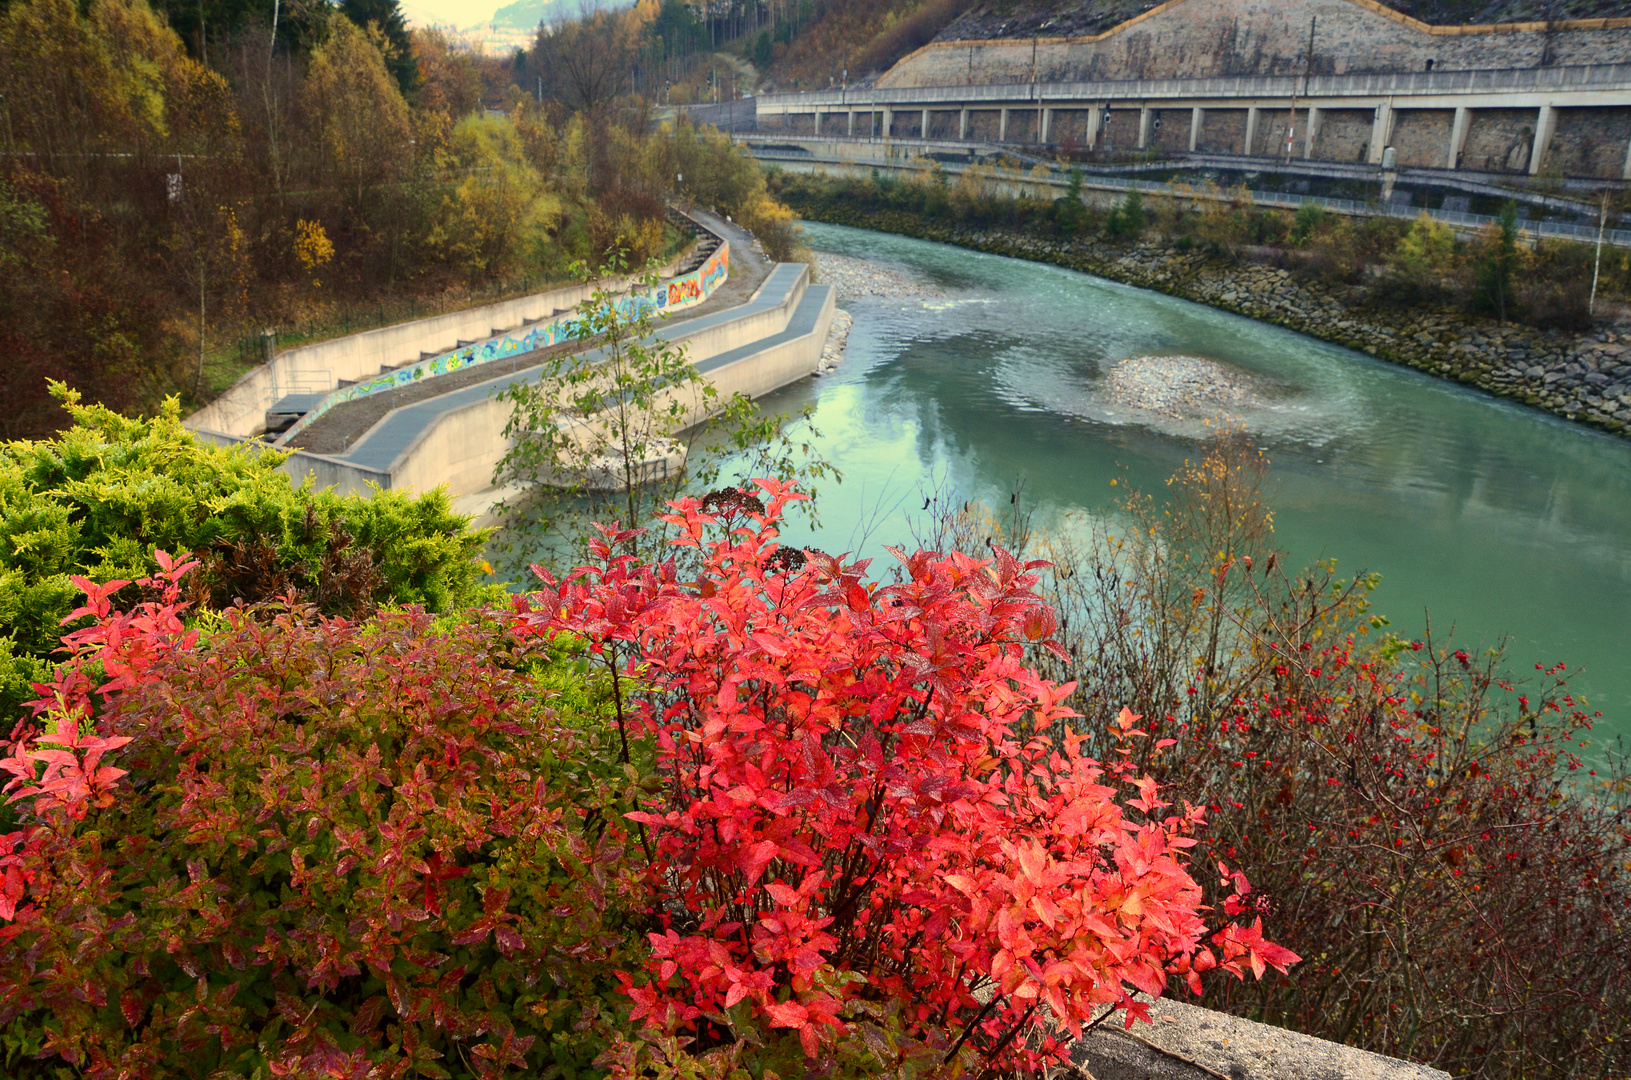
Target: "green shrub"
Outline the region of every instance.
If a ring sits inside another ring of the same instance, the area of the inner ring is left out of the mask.
[[[1105,228],[1107,236],[1113,240],[1126,240],[1137,239],[1143,232],[1147,223],[1141,194],[1135,185],[1129,191],[1122,203],[1110,213],[1106,221]]]
[[[1318,231],[1328,215],[1323,206],[1315,203],[1305,203],[1299,207],[1295,215],[1291,235],[1292,241],[1300,246],[1306,243],[1311,235]]]
[[[193,600],[219,609],[239,598],[251,603],[293,591],[330,612],[357,616],[382,603],[418,603],[438,612],[472,603],[481,590],[476,559],[483,540],[440,492],[416,498],[382,490],[367,498],[294,487],[278,467],[283,455],[206,445],[181,425],[174,401],[152,419],[129,419],[103,407],[80,405],[75,394],[59,386],[56,391],[74,424],[54,438],[0,445],[0,710],[12,716],[57,646],[61,620],[76,606],[75,574],[100,582],[143,577],[154,548],[199,554],[205,563]]]

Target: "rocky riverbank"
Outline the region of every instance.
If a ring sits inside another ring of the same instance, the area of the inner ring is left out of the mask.
[[[1577,336],[1474,317],[1448,310],[1381,310],[1356,304],[1351,292],[1275,266],[1225,260],[1151,240],[1117,246],[1098,238],[1043,238],[1022,232],[924,220],[913,215],[851,206],[818,215],[810,207],[793,208],[834,223],[908,235],[1001,255],[1053,263],[1198,302],[1285,327],[1548,411],[1559,416],[1631,438],[1631,325],[1619,324]]]

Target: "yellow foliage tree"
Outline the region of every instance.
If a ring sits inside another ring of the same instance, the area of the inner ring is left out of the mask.
[[[334,20],[330,39],[313,52],[302,92],[302,103],[318,141],[332,181],[359,205],[372,187],[391,179],[410,158],[407,148],[412,135],[409,110],[379,48],[365,32],[343,18]]]

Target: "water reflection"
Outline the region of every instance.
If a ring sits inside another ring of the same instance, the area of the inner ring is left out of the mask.
[[[925,486],[944,485],[960,497],[1002,501],[1020,479],[1046,521],[1076,511],[1109,512],[1120,490],[1109,485],[1119,476],[1153,492],[1213,429],[1202,423],[1122,415],[1102,395],[1104,370],[1126,357],[1170,353],[1209,357],[1259,377],[1280,391],[1236,414],[1272,458],[1278,541],[1298,560],[1339,556],[1343,571],[1377,570],[1385,577],[1376,601],[1401,634],[1419,633],[1427,609],[1439,631],[1454,622],[1462,643],[1490,643],[1508,634],[1515,665],[1562,660],[1586,671],[1577,684],[1618,730],[1631,734],[1631,444],[1274,327],[1065,270],[819,224],[808,229],[816,249],[880,260],[920,274],[946,294],[943,298],[845,301],[855,318],[847,359],[836,374],[783,391],[775,407],[814,403],[824,452],[845,470],[846,481],[821,491],[822,534],[795,529],[795,541],[879,553],[883,544],[910,539]]]

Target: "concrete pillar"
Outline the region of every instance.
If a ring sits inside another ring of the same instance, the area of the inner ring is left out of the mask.
[[[1319,131],[1323,110],[1311,105],[1308,109],[1305,131],[1305,144],[1303,158],[1312,159],[1312,151]]]
[[[1153,110],[1146,106],[1140,108],[1140,114],[1138,144],[1138,149],[1144,149],[1149,146],[1152,124]]]
[[[1457,169],[1469,127],[1471,110],[1466,107],[1457,107],[1454,120],[1447,161],[1445,168],[1452,169]]]
[[[1631,180],[1631,141],[1628,141],[1627,153],[1622,178]]]
[[[855,133],[855,110],[848,110],[847,133],[848,137],[853,137]]]
[[[892,110],[886,106],[882,111],[882,124],[881,137],[888,139],[891,135]]]
[[[813,115],[813,135],[818,138],[821,134],[821,130],[822,112],[818,108]]]
[[[1197,106],[1192,108],[1191,128],[1188,148],[1190,153],[1197,152],[1199,135],[1202,127],[1205,109]]]
[[[969,125],[969,109],[965,107],[960,110],[959,121],[959,130],[958,139],[965,141],[968,139]]]
[[[998,142],[1007,142],[1007,131],[1009,115],[1009,108],[1003,108],[1000,110],[999,127],[999,133]]]
[[[922,110],[921,116],[920,137],[927,139],[930,135],[930,110],[926,108]]]
[[[1372,131],[1368,159],[1369,164],[1379,165],[1382,163],[1384,149],[1390,140],[1393,120],[1393,112],[1390,99],[1377,105]]]
[[[1259,107],[1251,106],[1248,111],[1246,130],[1243,150],[1243,154],[1249,156],[1253,154],[1255,146],[1259,117]]]
[[[1099,141],[1102,111],[1097,105],[1089,107],[1089,116],[1086,135],[1086,147],[1092,149],[1096,147]]]
[[[1050,108],[1043,108],[1042,115],[1039,138],[1039,142],[1045,144],[1051,142],[1051,125],[1054,110]]]
[[[1551,105],[1542,105],[1538,111],[1534,139],[1528,171],[1530,175],[1538,174],[1555,127],[1556,110]]]

